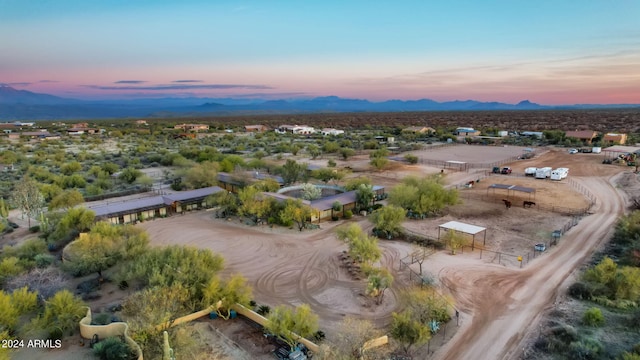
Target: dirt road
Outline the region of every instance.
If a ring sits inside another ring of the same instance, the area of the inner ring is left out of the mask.
[[[613,186],[615,176],[608,178],[573,178],[597,196],[597,203],[593,209],[594,213],[585,219],[563,236],[559,245],[546,256],[539,257],[522,270],[517,270],[477,264],[443,268],[439,275],[441,283],[447,287],[455,299],[462,314],[462,325],[457,335],[436,353],[433,358],[442,360],[479,359],[517,359],[522,351],[521,343],[527,331],[534,329],[544,309],[553,303],[559,293],[564,290],[560,288],[566,278],[571,275],[580,264],[591,255],[599,243],[608,236],[616,220],[624,212],[625,202],[623,195]]]

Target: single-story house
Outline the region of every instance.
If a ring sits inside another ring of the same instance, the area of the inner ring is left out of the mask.
[[[343,135],[345,132],[344,130],[340,130],[332,128],[325,128],[321,130],[321,134],[325,136],[330,135],[335,136],[339,135]]]
[[[295,134],[306,135],[315,133],[317,131],[312,127],[304,125],[280,125],[279,127],[275,129],[275,132],[282,134],[289,132]]]
[[[83,205],[87,208],[94,211],[97,220],[106,220],[112,223],[117,224],[133,223],[143,220],[158,217],[163,217],[178,213],[207,207],[204,200],[208,196],[224,190],[219,187],[210,187],[186,191],[165,195],[161,195],[96,205]]]
[[[309,205],[314,210],[310,220],[312,222],[320,221],[330,219],[334,215],[339,215],[343,214],[345,210],[354,210],[356,203],[356,190],[341,193],[315,200],[310,201],[306,200],[302,200],[303,204]],[[277,193],[263,193],[266,195],[273,198],[277,201],[284,201],[293,197]],[[373,190],[376,196],[381,196],[384,192],[385,188],[382,186],[373,186]],[[341,210],[336,213],[333,209],[333,203],[339,202],[342,206]]]
[[[478,130],[476,130],[472,128],[464,127],[458,127],[455,131],[455,135],[462,136],[478,136],[482,133]]]
[[[575,131],[566,131],[565,133],[565,137],[570,138],[575,138],[579,140],[581,140],[588,144],[590,144],[597,135],[597,132],[592,130],[577,130]]]
[[[616,144],[623,145],[626,143],[627,139],[627,134],[623,133],[607,133],[603,136],[602,141],[606,143],[612,143]]]
[[[524,131],[520,133],[521,136],[534,137],[540,139],[542,139],[544,135],[543,132],[525,131]]]

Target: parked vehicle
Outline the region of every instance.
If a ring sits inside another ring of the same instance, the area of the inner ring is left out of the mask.
[[[569,150],[569,154],[577,154],[579,152],[578,149],[573,148]]]
[[[542,168],[537,168],[535,176],[536,179],[545,179],[551,176],[552,167],[544,167]]]
[[[534,248],[537,251],[542,252],[546,250],[546,245],[543,243],[539,243],[535,245]]]
[[[552,170],[550,177],[551,180],[561,180],[567,177],[569,168],[558,168],[554,170]]]
[[[512,169],[509,167],[503,167],[501,171],[501,174],[510,174],[512,173]]]
[[[492,173],[499,174],[501,171],[500,167],[493,167],[492,172]]]
[[[536,167],[527,167],[524,172],[525,172],[525,176],[535,176],[537,169]]]
[[[592,153],[597,153],[597,154],[601,153],[602,149],[601,147],[593,147],[592,149]]]

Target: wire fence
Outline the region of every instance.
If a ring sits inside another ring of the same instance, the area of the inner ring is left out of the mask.
[[[499,167],[505,164],[514,162],[523,159],[523,155],[515,155],[508,158],[502,159],[498,161],[487,163],[479,163],[459,162],[422,158],[418,159],[421,164],[429,165],[444,169],[454,169],[467,172],[472,169],[491,169],[494,167]],[[542,152],[542,150],[537,149],[528,153],[527,157],[531,158]],[[455,143],[449,144],[439,144],[429,148],[432,149],[442,147],[460,145]]]

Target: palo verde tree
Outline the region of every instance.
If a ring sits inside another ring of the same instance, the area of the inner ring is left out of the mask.
[[[393,313],[390,335],[401,344],[402,348],[407,355],[410,355],[411,347],[425,344],[431,338],[430,328],[415,318],[410,310],[406,310],[400,313]]]
[[[307,170],[306,164],[302,164],[290,159],[288,159],[285,163],[280,169],[279,172],[282,178],[285,185],[289,185],[303,179]]]
[[[76,189],[72,189],[70,190],[65,190],[61,193],[57,195],[50,201],[49,206],[49,211],[60,209],[66,210],[83,203],[84,199],[81,193]]]
[[[304,228],[306,223],[310,221],[312,213],[312,208],[307,205],[302,203],[301,199],[287,199],[284,204],[284,208],[280,211],[279,215],[280,219],[284,224],[292,222],[296,223],[299,231],[302,231]]]
[[[277,306],[271,310],[267,318],[265,329],[276,336],[283,341],[293,349],[301,337],[309,337],[318,331],[318,316],[312,312],[311,308],[307,304],[303,304],[293,309],[284,305]]]
[[[382,268],[377,268],[372,270],[368,277],[367,282],[367,288],[366,290],[367,294],[375,298],[375,303],[378,305],[382,304],[384,297],[385,292],[391,285],[393,281],[393,277],[390,272],[386,269]]]
[[[376,210],[371,214],[370,219],[374,225],[376,230],[385,234],[390,239],[396,236],[402,232],[402,223],[405,219],[407,211],[400,207],[392,205],[390,205]]]
[[[252,217],[253,221],[257,223],[262,220],[272,210],[273,204],[273,199],[264,194],[253,186],[249,186],[239,190],[238,197],[241,203],[237,213],[243,216],[248,216]]]
[[[116,225],[105,222],[99,222],[94,225],[89,233],[76,239],[65,248],[64,257],[66,261],[63,266],[74,275],[84,275],[96,272],[101,280],[102,278],[102,272],[119,262],[132,260],[143,254],[147,249],[148,241],[148,234],[141,229],[130,225]]]
[[[336,233],[338,238],[347,244],[349,253],[354,259],[369,266],[380,259],[382,254],[376,238],[366,234],[358,224],[353,223],[345,226],[341,226],[336,229]]]
[[[360,184],[356,189],[356,205],[358,209],[367,209],[373,202],[375,198],[375,193],[372,185],[364,184]]]
[[[223,190],[208,196],[204,201],[210,206],[217,206],[220,208],[220,212],[225,215],[230,214],[234,214],[238,211],[239,202],[237,196],[227,191]]]
[[[466,243],[465,239],[465,235],[450,228],[443,237],[443,242],[450,247],[452,255],[455,255],[458,249],[462,248]]]
[[[445,206],[457,204],[458,196],[457,190],[444,188],[439,177],[435,176],[424,178],[410,177],[404,178],[401,184],[393,188],[389,194],[389,204],[395,205],[414,212],[428,216],[433,216],[438,215]]]
[[[211,307],[221,318],[230,319],[232,307],[236,304],[244,306],[248,306],[252,298],[252,290],[246,279],[241,274],[236,274],[226,281],[224,281],[217,277],[212,278],[206,285],[203,290],[202,306],[207,307]]]

